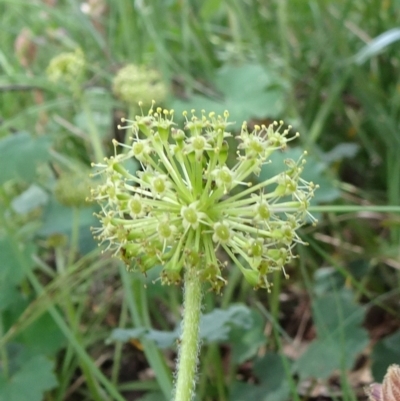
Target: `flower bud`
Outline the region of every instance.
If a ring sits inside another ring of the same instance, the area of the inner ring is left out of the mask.
[[[225,222],[219,222],[214,225],[213,230],[214,230],[213,237],[212,236],[213,241],[218,243],[222,243],[224,244],[229,242],[232,236],[232,233],[230,229],[228,224]]]
[[[160,101],[164,100],[168,92],[159,72],[146,66],[141,66],[130,64],[120,69],[115,77],[113,81],[113,91],[116,96],[123,101],[131,105],[136,106],[140,100],[143,107],[150,107],[154,98]]]
[[[391,365],[388,370],[383,380],[383,384],[374,383],[364,390],[367,394],[370,401],[396,401],[400,400],[400,365]]]
[[[88,206],[87,199],[90,195],[90,191],[89,189],[92,183],[91,179],[90,179],[88,174],[67,173],[63,173],[59,178],[56,183],[54,190],[54,194],[57,200],[63,205],[69,207],[74,207],[78,208]]]

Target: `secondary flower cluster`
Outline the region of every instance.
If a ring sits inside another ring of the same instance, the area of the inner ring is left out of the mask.
[[[220,261],[218,250],[222,248],[251,284],[255,287],[269,288],[267,273],[283,269],[293,256],[292,249],[296,243],[302,243],[295,231],[310,217],[307,208],[316,186],[300,178],[305,160],[285,160],[284,171],[262,182],[253,185],[250,179],[259,174],[263,165],[267,164],[272,152],[284,149],[288,141],[299,134],[289,137],[289,129],[283,129],[283,123],[274,123],[268,126],[256,126],[250,131],[245,122],[237,139],[236,162],[232,168],[227,163],[229,152],[227,138],[231,137],[227,111],[220,117],[211,112],[207,117],[204,110],[198,118],[194,112],[184,114],[186,122],[183,130],[177,127],[173,120],[173,110],[155,109],[153,105],[147,115],[136,116],[135,121],[125,120],[126,126],[120,127],[133,131],[129,144],[120,144],[114,141],[115,155],[94,166],[104,178],[102,184],[92,191],[92,198],[100,204],[102,209],[99,215],[101,226],[92,230],[98,240],[105,243],[130,266],[144,272],[157,265],[163,265],[161,280],[165,283],[179,283],[184,269],[195,269],[200,280],[208,281],[217,292],[226,283],[220,270],[227,264]],[[132,173],[125,164],[132,157],[142,165],[138,172]],[[122,147],[122,153],[117,154],[116,147]]]
[[[46,70],[46,73],[50,81],[67,85],[74,91],[79,91],[80,86],[83,81],[86,69],[86,65],[85,56],[83,52],[79,47],[73,52],[62,53],[52,59],[51,60]]]
[[[139,66],[134,64],[129,64],[119,70],[113,81],[113,92],[119,99],[136,108],[140,99],[145,107],[149,107],[152,103],[152,99],[156,98],[161,102],[166,98],[168,89],[162,79],[161,75],[158,71],[143,65]]]

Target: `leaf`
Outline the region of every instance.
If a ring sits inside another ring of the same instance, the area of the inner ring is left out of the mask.
[[[255,362],[254,371],[256,375],[261,382],[266,395],[265,399],[275,401],[287,399],[289,392],[289,388],[284,365],[282,358],[279,354],[269,353]]]
[[[224,310],[216,308],[211,312],[202,316],[200,324],[200,337],[207,343],[219,341],[226,341],[228,338],[232,327],[240,327],[249,330],[253,322],[250,309],[240,303],[235,305],[231,305],[228,309]]]
[[[400,364],[400,330],[393,334],[384,338],[376,343],[373,349],[371,357],[372,363],[372,372],[375,380],[379,382],[382,381],[383,378],[389,365],[396,363],[396,364]]]
[[[65,337],[58,327],[49,313],[45,313],[37,319],[26,328],[25,328],[21,334],[16,337],[16,341],[17,341],[23,344],[32,352],[39,354],[43,354],[47,356],[53,356],[65,343]]]
[[[163,401],[165,398],[164,394],[160,392],[149,392],[142,397],[136,400],[139,401]]]
[[[285,401],[289,398],[290,390],[284,366],[280,355],[273,353],[268,353],[262,358],[257,360],[254,365],[254,372],[259,381],[259,385],[252,385],[248,383],[234,382],[232,386],[229,401],[247,401],[251,400],[264,401]]]
[[[74,209],[62,205],[53,198],[52,197],[44,209],[43,224],[37,234],[40,236],[48,236],[56,234],[61,234],[70,235],[72,231],[72,224],[74,224]],[[81,253],[86,253],[93,249],[97,246],[90,231],[90,226],[97,226],[101,223],[92,215],[98,209],[93,205],[92,207],[79,209],[78,215],[79,233],[79,245]]]
[[[15,286],[13,286],[7,283],[7,281],[0,281],[0,311],[3,311],[9,308],[14,302],[17,298],[19,294]]]
[[[231,328],[229,336],[229,341],[231,344],[231,355],[232,363],[236,364],[240,364],[254,357],[262,346],[266,344],[267,339],[264,333],[265,321],[262,315],[258,311],[251,310],[252,323],[250,328],[246,328],[242,326],[235,326]]]
[[[138,328],[130,329],[117,329],[113,330],[109,341],[118,341],[127,342],[133,339],[144,339],[154,341],[154,342],[158,348],[165,349],[173,346],[175,342],[179,337],[179,330],[171,331],[162,331],[151,329],[147,329],[143,327]]]
[[[9,302],[4,307],[0,301],[0,305],[5,311],[3,314],[3,330],[6,331],[12,328],[12,336],[15,341],[28,350],[32,355],[43,354],[47,356],[53,356],[65,343],[65,338],[49,313],[42,310],[34,310],[35,300],[17,291],[13,286],[14,290],[10,296]],[[0,291],[0,300],[9,287],[6,287],[6,291]],[[30,312],[24,318],[23,314],[28,311]]]
[[[340,143],[337,145],[332,149],[328,152],[324,153],[324,162],[331,164],[331,163],[342,160],[344,158],[353,158],[357,153],[360,149],[359,145],[355,143]]]
[[[65,234],[70,232],[72,228],[72,225],[74,209],[62,205],[53,198],[52,198],[48,204],[44,212],[44,223],[39,231],[39,235],[47,236],[60,233]],[[95,207],[80,209],[79,212],[79,227],[88,227],[96,223],[100,224],[93,214],[98,209]]]
[[[205,20],[209,19],[217,14],[220,9],[223,2],[222,0],[205,0],[201,6],[200,12],[201,18]]]
[[[36,355],[27,360],[23,361],[18,368],[8,378],[4,377],[4,371],[0,378],[0,401],[43,401],[43,393],[53,388],[57,385],[57,381],[53,371],[54,364],[52,362],[42,355]]]
[[[314,276],[314,293],[318,296],[322,296],[328,292],[339,288],[343,286],[345,282],[345,278],[333,267],[321,267],[315,271]]]
[[[318,336],[329,336],[331,333],[336,334],[343,328],[349,330],[361,325],[364,319],[365,312],[364,308],[354,302],[354,295],[352,291],[347,289],[341,289],[343,290],[327,293],[313,300],[312,309],[313,307],[313,316]]]
[[[199,95],[193,95],[188,99],[184,101],[177,99],[173,101],[172,107],[175,111],[174,115],[176,115],[178,120],[180,115],[181,116],[183,111],[195,109],[197,113],[204,109],[207,113],[213,111],[218,115],[222,115],[226,109],[225,103],[221,100],[212,99]],[[229,127],[239,127],[239,125],[232,125]],[[231,112],[231,118],[236,118],[236,116],[233,116]]]
[[[25,276],[24,264],[30,268],[33,266],[31,255],[35,253],[35,246],[31,243],[14,242],[10,237],[4,237],[0,239],[0,253],[1,257],[0,280],[0,293],[6,287],[19,284]]]
[[[20,132],[0,139],[0,186],[10,179],[20,179],[26,182],[30,182],[34,179],[38,165],[49,161],[49,151],[50,143],[48,138],[44,136],[36,138],[25,132]]]
[[[345,287],[346,282],[346,278],[336,268],[332,267],[321,267],[316,270],[314,274],[314,283],[313,288],[314,292],[317,296],[321,296],[325,293],[335,291],[340,288]],[[347,264],[346,269],[347,271],[353,279],[360,280],[368,274],[369,268],[369,264],[367,260],[357,259]]]
[[[246,64],[239,66],[225,64],[222,68],[218,70],[214,84],[222,95],[222,99],[211,99],[196,94],[187,101],[176,100],[172,106],[176,111],[175,115],[180,115],[182,111],[193,109],[199,111],[203,109],[207,112],[213,111],[217,114],[222,115],[225,110],[229,111],[233,123],[230,128],[235,129],[240,128],[244,120],[248,120],[252,118],[277,118],[283,112],[284,106],[284,98],[285,94],[283,81],[281,77],[271,69],[269,70],[262,66],[257,64]]]
[[[20,195],[13,199],[12,204],[13,209],[19,214],[23,214],[27,213],[36,208],[45,205],[48,201],[49,197],[47,193],[40,187],[34,184],[32,184],[29,188],[22,193]]]
[[[233,327],[241,327],[247,329],[251,327],[253,320],[249,308],[240,304],[232,305],[226,310],[216,309],[208,314],[202,315],[200,325],[200,337],[204,343],[223,341],[227,340],[230,332]],[[114,329],[108,341],[118,341],[127,342],[131,339],[145,339],[154,341],[159,348],[168,348],[172,346],[179,337],[181,332],[180,324],[172,331],[161,331],[142,327],[131,329]]]
[[[311,155],[307,155],[303,173],[301,177],[305,180],[319,185],[319,188],[315,191],[315,195],[310,204],[316,204],[326,202],[331,202],[340,197],[340,191],[335,186],[334,181],[326,175],[328,167],[326,163],[319,161]],[[286,165],[284,163],[285,159],[291,159],[295,161],[299,160],[305,151],[299,147],[293,147],[283,152],[275,151],[270,157],[271,163],[263,165],[261,171],[259,178],[259,182],[269,179],[282,172],[286,169]]]
[[[362,64],[372,57],[381,53],[387,47],[393,43],[400,40],[400,28],[393,28],[381,34],[375,38],[358,52],[354,57],[355,62],[358,64]]]
[[[281,114],[283,107],[284,95],[281,83],[276,75],[257,64],[247,64],[240,66],[234,66],[226,64],[217,73],[216,85],[225,97],[225,107],[240,126],[244,120],[254,117],[258,118],[273,117],[277,117]]]
[[[316,327],[317,339],[313,341],[304,353],[295,363],[294,368],[299,375],[301,379],[311,378],[326,379],[337,369],[347,370],[351,369],[358,355],[368,344],[368,334],[365,329],[361,327],[364,318],[365,310],[353,301],[354,294],[345,288],[340,291],[328,293],[314,299],[312,306],[313,318]]]

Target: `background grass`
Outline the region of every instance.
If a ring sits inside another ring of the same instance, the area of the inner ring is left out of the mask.
[[[221,298],[208,292],[204,312],[225,311],[226,325],[214,328],[215,338],[205,336],[197,398],[201,400],[294,400],[323,397],[351,400],[362,399],[362,386],[374,379],[380,381],[389,363],[400,363],[399,277],[400,265],[400,201],[399,65],[398,0],[360,1],[300,0],[138,1],[118,0],[0,1],[0,189],[1,211],[0,234],[0,340],[1,361],[0,400],[154,400],[169,399],[176,347],[160,345],[160,332],[171,333],[180,320],[180,289],[152,284],[157,272],[147,278],[126,272],[117,261],[99,253],[88,228],[95,223],[92,206],[71,207],[60,203],[56,193],[63,176],[80,173],[87,177],[91,161],[112,153],[111,139],[119,135],[116,128],[121,116],[128,116],[133,108],[114,97],[111,82],[120,68],[131,63],[157,68],[170,91],[164,107],[231,109],[231,118],[240,123],[244,117],[252,123],[283,119],[303,134],[293,148],[309,151],[309,177],[321,186],[313,207],[319,218],[318,227],[305,227],[301,234],[311,245],[297,250],[301,257],[289,268],[290,281],[275,274],[272,294],[251,290],[234,268],[228,269],[229,283]],[[51,59],[61,53],[73,51],[81,47],[89,65],[77,99],[66,85],[50,83],[45,72]],[[125,343],[105,342],[114,328],[145,328],[147,333]],[[228,314],[229,307],[238,303],[248,305],[241,315]],[[269,83],[258,88],[257,78]],[[68,184],[66,191],[74,191],[76,184]],[[211,314],[212,326],[220,319]]]

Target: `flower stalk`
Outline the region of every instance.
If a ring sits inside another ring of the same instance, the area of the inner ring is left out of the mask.
[[[178,358],[177,369],[178,374],[176,379],[174,401],[187,401],[192,400],[196,381],[196,375],[199,356],[200,345],[199,338],[199,326],[201,313],[202,297],[202,284],[196,274],[195,268],[186,272],[184,279],[184,308],[182,324],[182,334],[180,340],[180,346]]]
[[[68,52],[62,53],[50,60],[46,73],[49,81],[63,85],[66,90],[71,91],[73,96],[79,103],[85,115],[89,134],[89,140],[95,160],[98,162],[104,158],[103,148],[99,132],[94,120],[92,111],[88,104],[87,95],[84,90],[83,85],[88,65],[82,49],[78,48],[73,52]]]

